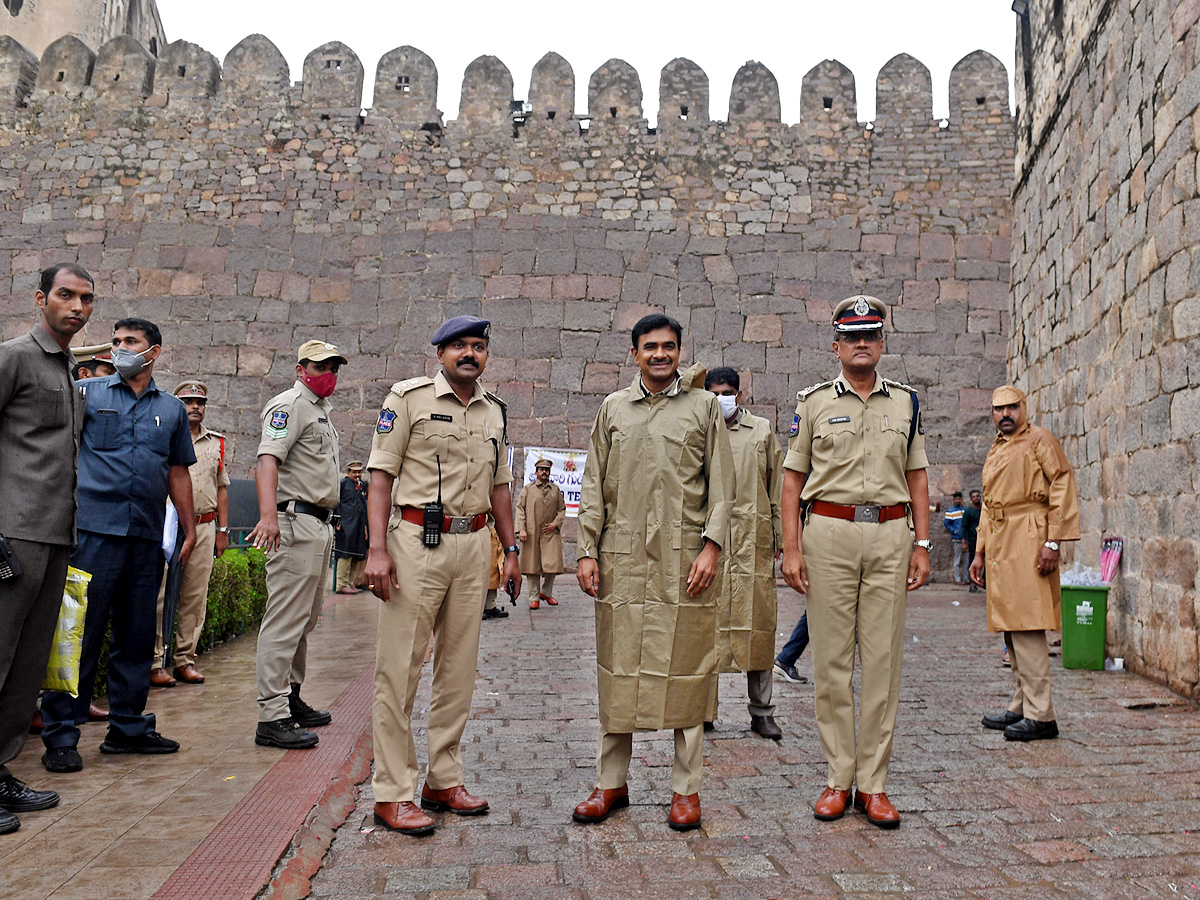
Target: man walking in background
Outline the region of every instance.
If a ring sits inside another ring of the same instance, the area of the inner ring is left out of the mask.
[[[953,556],[953,574],[956,585],[964,585],[968,583],[967,568],[969,562],[964,559],[962,522],[964,511],[962,503],[963,495],[959,490],[952,494],[952,502],[944,515],[943,525],[951,540]]]

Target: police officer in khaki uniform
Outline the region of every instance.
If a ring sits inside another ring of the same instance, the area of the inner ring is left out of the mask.
[[[841,301],[834,310],[834,350],[843,370],[837,379],[800,391],[786,458],[782,502],[785,581],[800,593],[807,593],[807,612],[812,636],[816,714],[820,739],[828,764],[828,785],[815,805],[815,818],[832,821],[843,816],[855,784],[854,804],[877,827],[897,828],[901,817],[884,792],[898,702],[906,594],[924,584],[929,574],[929,541],[927,461],[916,393],[911,387],[881,378],[875,370],[883,350],[884,303],[873,297],[857,296]],[[861,702],[856,743],[852,680],[856,639],[861,663]]]
[[[331,422],[329,396],[334,392],[339,368],[347,362],[335,345],[312,339],[299,347],[295,386],[271,399],[263,410],[256,482],[260,519],[248,536],[250,543],[269,552],[266,571],[268,599],[259,634],[257,654],[258,720],[255,743],[295,750],[316,746],[319,737],[306,729],[330,723],[329,711],[313,709],[299,697],[306,670],[307,638],[320,616],[333,537],[333,516],[340,499],[338,434]]]
[[[531,594],[530,609],[539,609],[541,599],[556,607],[559,601],[553,596],[553,587],[556,575],[563,573],[563,555],[561,529],[566,513],[565,499],[560,488],[549,481],[552,468],[551,460],[543,457],[535,461],[535,481],[523,487],[518,497],[515,518],[515,527],[523,547],[521,558],[522,573],[531,577]]]
[[[190,468],[196,528],[196,544],[183,570],[176,624],[174,660],[174,676],[165,670],[162,615],[165,597],[166,577],[159,591],[155,656],[150,677],[151,684],[158,687],[173,686],[177,680],[192,684],[203,683],[205,679],[195,666],[196,647],[205,619],[208,587],[215,557],[220,557],[228,547],[228,503],[227,490],[230,480],[224,468],[225,436],[204,426],[207,400],[207,386],[202,382],[193,380],[181,383],[174,392],[186,405],[193,447],[197,460]]]
[[[429,636],[435,635],[432,693],[428,721],[428,770],[419,803],[424,809],[472,816],[488,812],[488,801],[469,795],[464,786],[460,742],[470,710],[476,672],[479,636],[490,561],[489,511],[505,549],[502,583],[512,581],[519,592],[521,580],[513,531],[509,450],[504,403],[477,383],[488,359],[490,322],[470,315],[447,320],[432,337],[442,369],[433,379],[421,377],[394,384],[381,409],[368,467],[372,474],[368,497],[369,545],[366,573],[368,586],[381,600],[373,712],[375,763],[373,782],[375,823],[411,836],[430,833],[436,823],[414,804],[418,762],[411,729],[411,715]]]

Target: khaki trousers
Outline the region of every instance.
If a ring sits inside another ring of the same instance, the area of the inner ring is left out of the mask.
[[[289,697],[292,685],[302,685],[305,679],[307,655],[307,638],[319,619],[327,583],[326,570],[333,539],[333,528],[310,515],[280,512],[279,519],[281,541],[279,549],[268,555],[266,566],[267,604],[260,628],[257,649],[257,678],[259,722],[275,721],[290,716]]]
[[[814,674],[814,701],[821,744],[828,763],[828,787],[847,791],[854,783],[863,793],[883,793],[891,754],[898,700],[905,620],[907,572],[913,537],[905,518],[882,523],[859,523],[811,514],[803,530],[803,550],[810,582],[806,607],[812,642]],[[861,667],[861,693],[857,745],[855,738],[855,710],[852,683],[856,640]]]
[[[401,588],[392,590],[390,602],[380,603],[373,711],[375,770],[372,783],[376,802],[414,801],[418,771],[418,760],[412,734],[411,716],[430,633],[435,636],[431,698],[428,719],[428,767],[426,782],[432,790],[444,790],[464,783],[460,743],[469,714],[475,682],[482,611],[489,576],[490,540],[487,530],[459,535],[444,533],[437,548],[423,546],[420,526],[401,520],[388,532],[388,551],[398,567]]]
[[[1046,722],[1055,720],[1051,699],[1049,655],[1045,631],[1011,631],[1004,633],[1006,646],[1009,650],[1012,670],[1017,685],[1009,706],[1009,711],[1035,721]]]
[[[674,761],[672,773],[672,791],[685,796],[699,793],[703,769],[703,724],[674,730]],[[615,733],[601,732],[598,743],[597,760],[597,787],[606,790],[620,788],[627,783],[628,771],[632,755],[633,737],[632,733]]]
[[[339,591],[347,587],[354,586],[365,583],[364,573],[366,562],[365,558],[339,557],[335,559],[335,590]]]
[[[205,621],[208,588],[214,563],[216,521],[196,525],[196,541],[188,563],[183,570],[179,604],[176,615],[175,644],[172,666],[177,667],[195,663],[197,644]],[[162,617],[165,597],[166,571],[158,594],[156,638],[153,668],[161,668],[164,663],[164,644],[162,630]]]
[[[528,575],[529,589],[531,598],[535,598],[535,594],[539,594],[547,596],[553,596],[553,588],[556,577],[556,574],[549,574],[537,575]],[[542,585],[539,588],[539,579]]]

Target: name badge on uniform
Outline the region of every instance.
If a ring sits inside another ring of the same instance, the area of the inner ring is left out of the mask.
[[[273,412],[265,431],[267,436],[274,439],[281,439],[286,437],[288,433],[287,423],[288,421],[288,413],[281,410]]]
[[[382,409],[377,424],[377,433],[384,434],[391,432],[394,427],[394,422],[396,415],[394,411],[386,409]]]
[[[789,434],[791,436],[795,436],[798,434],[800,419],[800,415],[796,414],[790,427]]]
[[[432,413],[429,418],[433,421],[447,422],[451,423],[455,420],[452,415]]]
[[[836,424],[847,423],[851,421],[851,416],[838,416],[836,417],[832,417],[828,419],[828,424]]]

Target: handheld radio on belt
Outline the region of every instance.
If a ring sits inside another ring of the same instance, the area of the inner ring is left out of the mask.
[[[444,519],[444,512],[442,502],[442,481],[440,461],[440,455],[435,455],[438,471],[438,495],[436,503],[427,503],[424,507],[423,532],[423,541],[424,545],[431,548],[439,545]]]

